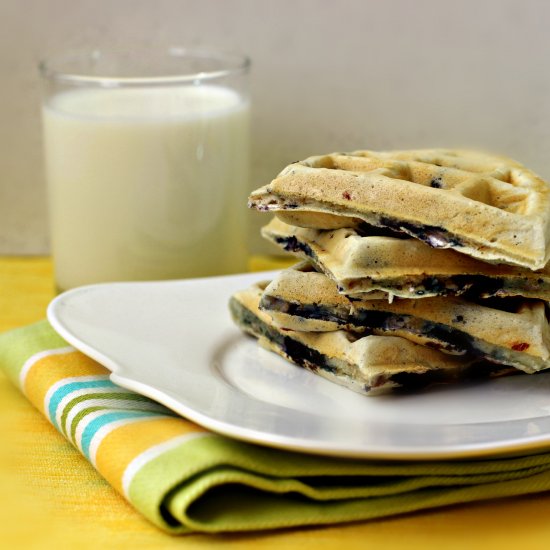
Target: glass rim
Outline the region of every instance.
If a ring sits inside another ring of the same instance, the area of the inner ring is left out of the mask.
[[[169,74],[158,76],[110,76],[92,75],[77,71],[65,71],[55,68],[57,64],[74,60],[89,58],[99,59],[103,53],[128,53],[124,50],[95,48],[87,50],[75,50],[65,54],[54,55],[40,60],[38,64],[40,75],[46,80],[51,80],[69,84],[87,84],[112,87],[117,86],[142,86],[147,85],[192,83],[197,81],[212,80],[245,73],[250,69],[251,61],[249,57],[241,54],[210,49],[177,47],[169,47],[162,50],[163,55],[186,58],[217,60],[226,63],[227,67],[219,69],[180,74]]]

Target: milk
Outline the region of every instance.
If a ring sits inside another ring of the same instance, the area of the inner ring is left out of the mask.
[[[50,98],[43,109],[46,167],[50,212],[51,242],[58,288],[64,289],[95,282],[129,280],[149,280],[203,276],[242,271],[245,267],[246,196],[248,189],[248,145],[249,105],[236,91],[217,86],[181,86],[140,88],[78,89],[60,93]]]

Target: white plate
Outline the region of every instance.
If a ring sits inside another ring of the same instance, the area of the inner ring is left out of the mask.
[[[241,334],[231,321],[227,306],[230,295],[258,280],[269,278],[273,273],[264,273],[181,281],[105,284],[78,288],[58,296],[49,306],[48,317],[53,326],[67,341],[111,370],[113,382],[151,398],[209,429],[234,438],[274,447],[328,455],[392,459],[425,459],[481,456],[541,449],[550,445],[550,374],[520,376],[438,388],[411,395],[364,397],[295,366],[259,347],[254,339]]]

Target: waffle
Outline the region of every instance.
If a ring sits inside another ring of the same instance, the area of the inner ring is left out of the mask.
[[[365,299],[352,300],[339,293],[334,282],[322,274],[312,271],[310,266],[302,264],[281,272],[265,289],[260,302],[260,309],[270,315],[276,325],[282,328],[303,331],[323,332],[343,329],[358,333],[371,332],[375,334],[400,336],[419,344],[442,350],[447,353],[479,358],[514,367],[530,374],[550,367],[550,329],[546,318],[545,303],[538,300],[494,300],[477,303],[460,298],[448,297],[429,298],[421,300],[397,299],[389,303],[387,299],[374,299],[366,293]]]
[[[455,382],[470,377],[486,377],[520,372],[515,369],[487,363],[478,363],[454,357],[395,336],[379,336],[371,335],[359,337],[342,330],[321,333],[284,330],[274,325],[269,315],[257,309],[267,282],[237,293],[230,299],[230,310],[237,325],[245,332],[257,338],[261,345],[297,365],[362,394],[374,395],[388,392],[397,388],[414,389],[441,382]]]
[[[550,227],[550,186],[531,171],[511,159],[474,152],[435,149],[410,151],[382,152],[360,151],[317,156],[289,165],[268,185],[253,192],[249,199],[249,206],[258,210],[282,213],[283,219],[296,225],[321,229],[332,229],[345,226],[355,227],[362,221],[372,225],[399,230],[436,248],[452,248],[462,253],[485,261],[514,265],[536,270],[544,267],[550,255],[549,237]]]
[[[353,229],[318,230],[291,226],[276,218],[261,230],[264,237],[300,258],[312,261],[317,268],[336,282],[341,292],[351,296],[356,296],[376,290],[404,298],[420,298],[468,293],[482,297],[505,296],[519,296],[550,301],[550,266],[538,272],[510,266],[489,264],[450,250],[435,250],[414,239],[379,236],[363,236]]]

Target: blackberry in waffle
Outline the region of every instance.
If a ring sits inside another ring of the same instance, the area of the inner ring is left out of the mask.
[[[543,268],[550,257],[550,186],[533,172],[511,159],[471,151],[434,149],[424,150],[382,152],[362,151],[315,156],[288,166],[268,185],[253,192],[249,199],[249,206],[261,211],[272,211],[294,225],[319,229],[332,229],[342,227],[355,227],[362,222],[402,232],[435,248],[451,248],[463,254],[489,262],[510,264],[535,270]]]
[[[531,373],[546,369],[550,366],[550,330],[546,316],[546,304],[540,300],[500,299],[475,302],[454,297],[427,298],[422,300],[396,299],[390,303],[384,296],[364,294],[364,298],[351,300],[338,292],[335,283],[324,275],[316,272],[308,264],[304,263],[281,272],[266,288],[262,295],[259,307],[271,316],[275,325],[284,329],[311,332],[345,330],[360,334],[370,333],[403,337],[416,343],[452,354],[482,359],[509,366]]]
[[[537,272],[512,266],[489,264],[451,250],[435,250],[412,238],[397,238],[393,236],[367,235],[361,234],[355,229],[318,230],[291,226],[275,218],[261,230],[265,238],[300,258],[313,262],[318,270],[323,272],[336,282],[340,291],[350,296],[360,296],[366,292],[381,291],[403,298],[423,298],[435,296],[460,295],[466,292],[484,298],[491,297],[519,296],[550,301],[550,266]]]

